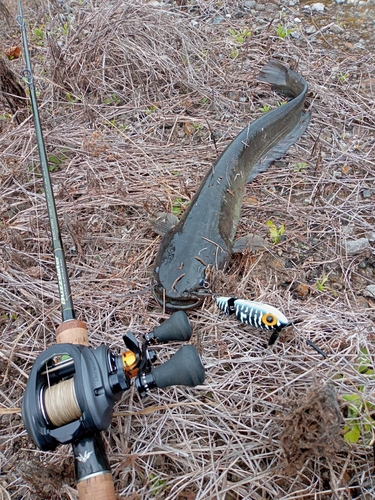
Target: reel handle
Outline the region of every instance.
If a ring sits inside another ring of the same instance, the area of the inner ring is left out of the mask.
[[[198,352],[194,346],[190,345],[185,345],[180,348],[168,361],[154,369],[153,373],[157,387],[162,388],[174,385],[181,385],[190,387],[194,387],[204,382],[205,376],[205,370]]]
[[[155,387],[162,388],[174,385],[182,385],[192,387],[203,383],[205,378],[205,370],[198,352],[194,346],[190,345],[185,345],[180,348],[169,360],[155,368],[152,372],[143,374],[137,377],[135,384],[138,391],[142,397],[146,396],[149,390]]]
[[[169,319],[149,333],[143,336],[148,344],[156,342],[161,343],[166,343],[172,341],[189,341],[192,335],[192,329],[188,317],[184,311],[178,311],[173,313]]]

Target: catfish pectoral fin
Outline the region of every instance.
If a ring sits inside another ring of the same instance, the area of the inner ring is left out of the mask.
[[[271,149],[257,161],[247,180],[247,183],[251,182],[260,172],[266,171],[272,162],[283,157],[290,147],[296,143],[306,130],[310,121],[311,113],[307,112],[308,113],[302,113],[300,120],[297,125],[290,134],[289,134],[281,140]]]
[[[255,234],[250,233],[249,235],[241,237],[235,240],[232,249],[232,253],[242,253],[246,250],[249,250],[253,252],[264,250],[270,247],[269,243],[260,236]]]
[[[150,225],[155,232],[160,235],[163,236],[179,222],[179,219],[174,214],[165,212],[158,212],[155,216],[150,218],[149,221]]]

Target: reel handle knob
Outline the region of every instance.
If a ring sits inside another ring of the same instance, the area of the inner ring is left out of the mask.
[[[162,343],[166,343],[172,341],[188,341],[192,335],[192,329],[188,317],[184,311],[177,311],[171,315],[171,317],[162,324],[154,329],[151,333],[146,334],[144,337],[147,343],[151,343],[155,342]]]
[[[162,388],[174,385],[181,385],[191,387],[204,383],[205,377],[205,370],[198,352],[194,346],[190,345],[185,345],[180,348],[168,361],[154,369],[152,373],[157,387]]]

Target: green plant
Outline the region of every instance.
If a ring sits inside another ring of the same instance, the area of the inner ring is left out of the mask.
[[[236,48],[232,48],[230,53],[230,57],[233,59],[236,59],[237,58],[239,54],[239,50]]]
[[[48,159],[49,168],[50,172],[52,172],[63,162],[56,156],[49,156]]]
[[[146,108],[146,112],[145,110],[146,115],[149,115],[153,113],[158,109],[157,106],[153,105]]]
[[[308,165],[308,164],[304,162],[300,162],[293,166],[294,173],[295,172],[307,173],[306,172],[306,168]]]
[[[78,98],[72,94],[71,94],[67,92],[65,95],[68,102],[73,103],[77,103],[75,102],[79,101],[79,98]]]
[[[361,443],[365,445],[371,445],[374,439],[375,413],[375,405],[367,401],[363,396],[365,386],[361,385],[355,393],[344,394],[342,397],[348,404],[344,430],[344,438],[347,443],[354,444]],[[369,354],[366,348],[361,348],[361,353],[355,367],[356,371],[363,376],[368,377],[372,381],[375,379],[374,372]]]
[[[65,36],[67,36],[69,32],[69,24],[66,22],[65,22],[62,27],[62,31]]]
[[[183,201],[182,198],[177,198],[173,201],[172,208],[172,213],[178,217],[184,210],[189,203],[190,202]]]
[[[277,36],[283,39],[284,39],[290,35],[293,31],[292,29],[288,29],[279,23],[277,26],[276,30]]]
[[[110,96],[104,99],[104,103],[109,105],[113,104],[117,105],[121,104],[121,99],[115,94],[113,92]],[[146,112],[147,114],[147,111]]]
[[[244,28],[237,31],[233,29],[229,29],[229,32],[234,42],[241,44],[249,37],[251,36],[251,31],[246,27],[244,27]]]
[[[328,276],[324,274],[323,274],[322,278],[319,281],[317,278],[315,286],[317,291],[323,292],[327,291],[326,290],[325,282],[326,283],[328,279]]]
[[[285,232],[285,225],[283,224],[278,228],[274,223],[272,220],[267,220],[266,224],[269,228],[269,234],[272,241],[275,245],[281,241],[281,237]]]
[[[149,477],[151,484],[151,493],[153,496],[160,495],[166,487],[166,480],[159,477],[155,474],[150,472]]]
[[[43,40],[44,42],[45,34],[45,27],[42,25],[41,27],[37,27],[34,29],[34,33],[37,39],[37,42],[35,42],[39,45],[42,45]]]
[[[265,106],[259,108],[261,112],[266,113],[270,111],[271,107],[272,106],[265,104],[267,105],[263,105]]]
[[[340,73],[338,76],[338,78],[341,84],[347,83],[346,82],[348,79],[350,75],[348,74],[350,73]]]

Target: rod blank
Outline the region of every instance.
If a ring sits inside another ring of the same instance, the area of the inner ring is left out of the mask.
[[[22,35],[22,39],[26,64],[26,68],[23,73],[23,77],[29,87],[31,103],[40,160],[49,220],[52,238],[53,250],[61,305],[62,319],[64,321],[75,319],[75,314],[71,294],[68,272],[62,242],[57,213],[53,191],[50,177],[50,173],[41,124],[40,120],[29,51],[26,30],[23,15],[21,1],[18,0],[18,7],[19,13],[17,20],[20,26]]]

